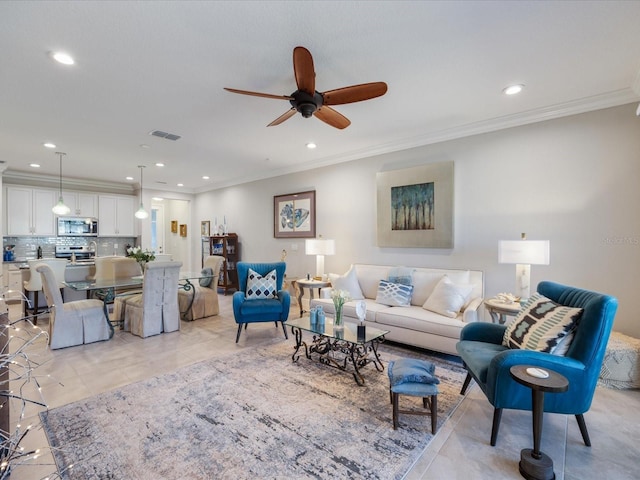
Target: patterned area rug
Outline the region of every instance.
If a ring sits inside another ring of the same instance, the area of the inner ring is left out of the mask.
[[[296,364],[291,361],[292,342],[280,341],[271,345],[248,349],[233,355],[209,360],[160,376],[41,413],[41,418],[51,446],[56,449],[56,462],[64,479],[282,479],[286,478],[339,479],[401,479],[432,439],[429,416],[400,415],[400,429],[393,431],[386,368],[390,360],[402,357],[424,358],[436,363],[436,374],[440,379],[438,403],[438,422],[439,428],[463,398],[459,393],[465,372],[460,364],[386,344],[379,346],[386,371],[380,373],[371,365],[364,370],[366,385],[358,387],[352,375],[301,357]],[[406,398],[404,408],[422,406],[419,398]]]

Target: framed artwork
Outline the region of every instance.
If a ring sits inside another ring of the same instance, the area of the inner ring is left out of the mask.
[[[185,224],[180,224],[180,236],[182,237],[186,237],[187,235],[187,225]]]
[[[171,223],[171,233],[177,233],[178,231],[178,221],[176,220],[172,220]]]
[[[201,236],[204,236],[209,237],[210,235],[210,221],[201,221]]]
[[[316,234],[315,203],[315,190],[304,192],[274,196],[274,238],[315,238]]]
[[[394,247],[453,248],[453,226],[454,162],[440,162],[399,170],[377,173],[377,245],[381,247]]]

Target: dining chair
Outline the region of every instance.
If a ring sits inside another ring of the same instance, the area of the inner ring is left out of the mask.
[[[33,292],[33,301],[31,305],[31,312],[34,316],[33,324],[37,324],[37,317],[39,306],[39,292],[43,290],[43,286],[40,273],[36,269],[37,265],[44,264],[49,265],[53,271],[59,291],[64,289],[65,273],[68,262],[66,259],[36,259],[34,260],[28,260],[28,262],[30,276],[28,280],[24,281],[23,285],[25,297],[30,299],[29,292]],[[27,315],[29,308],[28,304],[25,300],[24,305],[24,316]]]
[[[182,263],[178,261],[170,262],[161,262],[153,261],[146,264],[143,280],[142,293],[133,295],[127,295],[120,297],[116,297],[117,301],[122,303],[124,323],[124,329],[129,331],[133,334],[144,338],[153,335],[180,330],[180,313],[178,303],[179,273]]]
[[[202,274],[207,275],[199,279],[199,281],[192,285],[190,290],[179,289],[178,295],[180,311],[184,320],[190,321],[217,315],[219,314],[218,283],[220,271],[224,260],[223,256],[212,255],[205,258],[203,265]]]
[[[49,310],[49,344],[51,349],[56,349],[111,339],[113,331],[108,321],[103,302],[94,299],[78,300],[64,303],[53,269],[47,263],[39,263],[36,267],[36,271],[41,278],[42,286]]]

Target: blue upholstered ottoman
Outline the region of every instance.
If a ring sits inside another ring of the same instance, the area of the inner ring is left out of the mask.
[[[398,414],[431,415],[431,430],[434,435],[437,430],[437,399],[439,379],[435,376],[435,365],[427,361],[416,359],[399,359],[389,363],[387,370],[390,382],[390,398],[393,409],[393,429],[398,429]],[[423,407],[427,410],[400,410],[398,405],[399,401],[399,395],[405,395],[423,398]]]

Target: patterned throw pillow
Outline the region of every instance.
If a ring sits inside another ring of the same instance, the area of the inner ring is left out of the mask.
[[[199,279],[199,284],[203,287],[208,287],[210,286],[213,279],[213,269],[208,267],[203,269],[202,269],[201,273],[203,277]]]
[[[397,306],[406,307],[410,306],[411,297],[413,290],[413,286],[389,282],[385,280],[380,280],[376,298],[376,303],[391,306]]]
[[[406,267],[394,267],[390,269],[388,276],[388,281],[399,284],[409,285],[413,285],[412,274],[414,269]]]
[[[276,271],[275,269],[271,271],[263,277],[261,275],[249,268],[247,282],[246,299],[268,299],[275,298],[277,293],[276,288]]]
[[[556,355],[564,355],[569,348],[569,344],[583,311],[581,308],[574,308],[560,305],[537,293],[529,298],[518,315],[506,329],[503,338],[503,345],[513,349],[524,349],[550,353]]]

